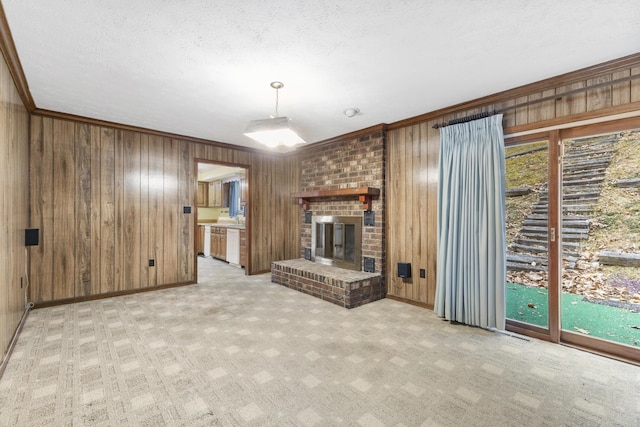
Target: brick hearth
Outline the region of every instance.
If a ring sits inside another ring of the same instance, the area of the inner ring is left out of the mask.
[[[303,259],[288,260],[273,262],[271,270],[272,276],[272,282],[306,293],[347,308],[353,308],[383,298],[385,294],[381,273],[368,273],[328,266],[308,261]]]

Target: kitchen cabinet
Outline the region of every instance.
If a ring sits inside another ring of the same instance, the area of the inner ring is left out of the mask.
[[[204,254],[205,238],[205,226],[199,224],[196,239],[196,253],[197,255]]]
[[[219,258],[220,254],[219,253],[219,247],[220,243],[219,240],[220,238],[218,233],[217,232],[217,227],[211,227],[211,237],[210,235],[211,246],[210,253],[213,258]]]
[[[240,230],[240,262],[239,262],[241,266],[246,267],[247,263],[247,253],[246,234],[246,230]]]
[[[222,260],[226,260],[226,252],[227,240],[226,227],[211,227],[211,256]]]
[[[246,206],[247,198],[247,181],[245,177],[244,177],[240,179],[240,206]]]
[[[222,194],[222,181],[218,180],[219,181],[214,181],[210,183],[209,188],[209,207],[223,207]]]
[[[229,199],[230,193],[230,183],[228,182],[224,182],[226,183],[222,183],[222,207],[226,208],[230,206],[229,202],[230,198]]]
[[[226,228],[222,227],[221,227],[219,232],[220,236],[219,258],[223,260],[226,260],[227,243],[227,235]]]
[[[209,183],[207,182],[198,181],[197,202],[197,207],[209,207]]]

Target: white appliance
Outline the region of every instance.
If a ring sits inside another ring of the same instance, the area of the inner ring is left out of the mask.
[[[227,231],[227,247],[226,260],[229,264],[237,267],[241,267],[240,264],[240,229],[228,228]]]
[[[205,226],[204,229],[205,229],[204,238],[204,256],[207,257],[211,255],[211,227],[209,226]]]

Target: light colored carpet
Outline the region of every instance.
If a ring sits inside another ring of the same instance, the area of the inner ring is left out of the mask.
[[[529,341],[441,321],[431,311],[386,299],[349,310],[271,283],[269,275],[244,277],[235,269],[217,261],[200,259],[200,285],[35,310],[31,313],[0,383],[0,425],[15,426],[137,426],[196,426],[229,425],[314,426],[343,425],[382,426],[577,425],[640,426],[640,368],[573,349],[535,340]]]

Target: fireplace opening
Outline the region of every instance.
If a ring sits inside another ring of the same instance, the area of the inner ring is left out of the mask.
[[[354,270],[361,271],[362,220],[362,218],[357,216],[315,216],[313,219],[312,232],[312,248],[311,260],[315,262]]]

